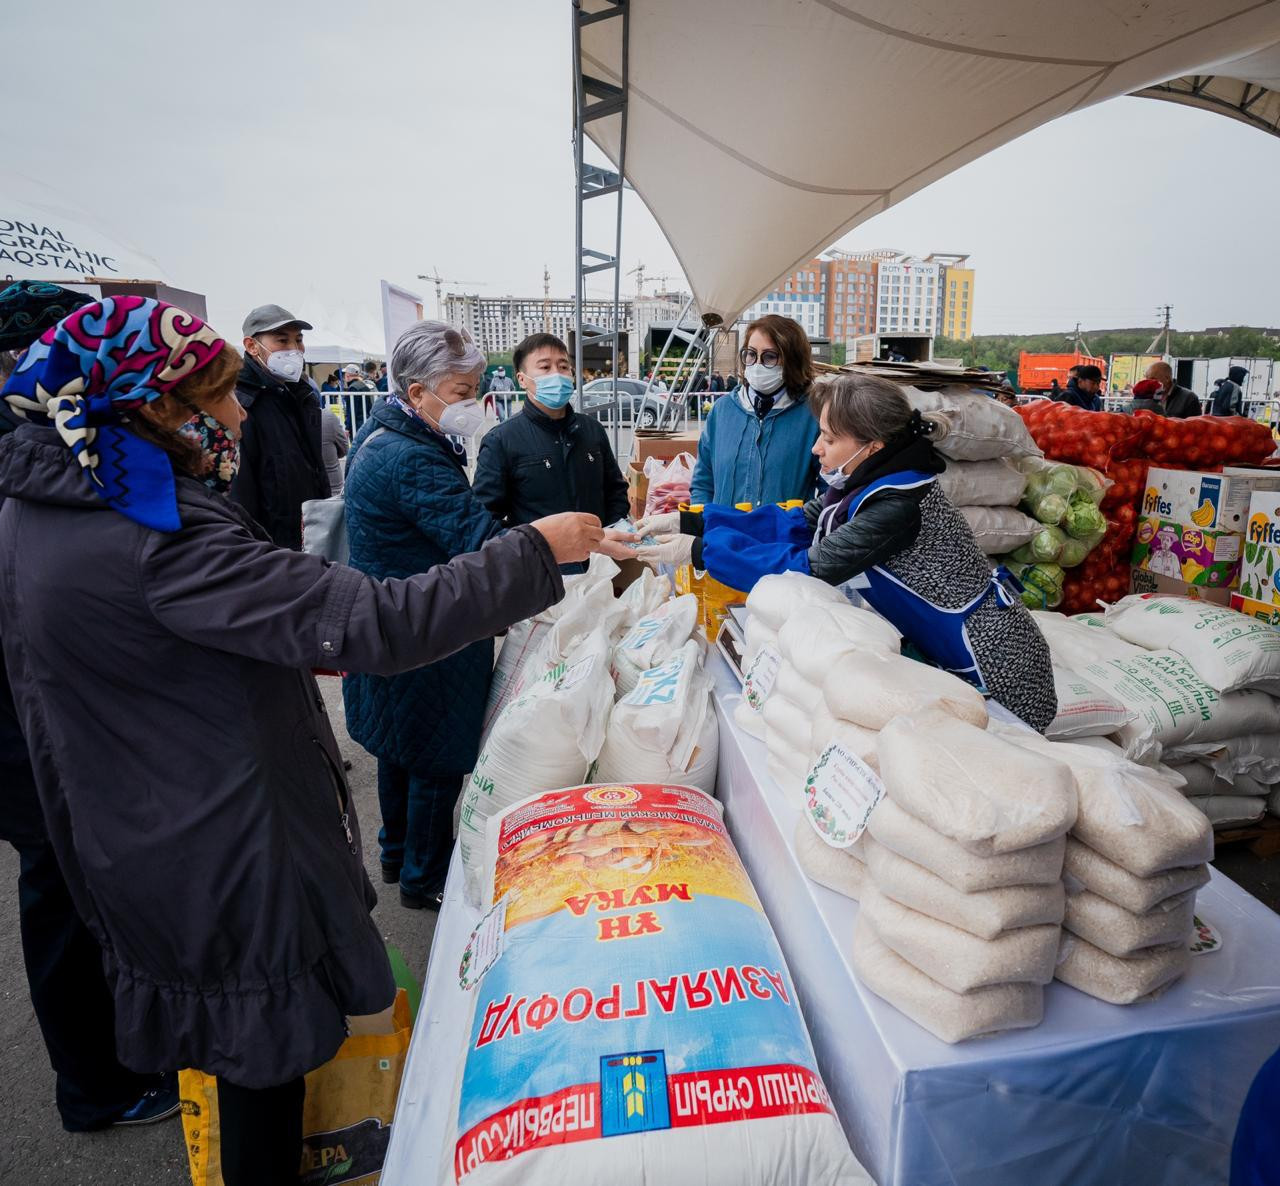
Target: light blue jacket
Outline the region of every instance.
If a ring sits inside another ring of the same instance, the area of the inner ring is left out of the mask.
[[[795,402],[783,409],[772,409],[762,422],[749,410],[745,409],[734,391],[716,399],[701,437],[691,488],[692,503],[732,505],[743,501],[758,505],[811,498],[817,488],[819,461],[811,452],[820,430],[805,396],[791,397]]]

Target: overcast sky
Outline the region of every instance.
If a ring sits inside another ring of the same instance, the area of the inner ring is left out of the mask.
[[[569,16],[568,0],[372,0],[177,5],[146,0],[63,0],[56,4],[9,4],[1,18],[0,108],[5,112],[0,168],[20,172],[66,194],[101,226],[156,258],[176,285],[207,293],[212,324],[234,337],[249,306],[277,301],[316,324],[312,340],[380,345],[379,279],[385,278],[434,296],[414,275],[437,268],[455,287],[488,295],[541,293],[544,263],[557,296],[572,292],[573,234]],[[924,190],[850,234],[842,246],[970,253],[977,275],[975,328],[980,334],[1153,324],[1157,304],[1172,303],[1175,328],[1194,330],[1209,324],[1279,324],[1280,237],[1275,232],[1276,195],[1280,192],[1280,141],[1221,117],[1148,100],[1119,99],[1045,126]],[[638,198],[630,194],[623,265],[679,277],[674,258]]]

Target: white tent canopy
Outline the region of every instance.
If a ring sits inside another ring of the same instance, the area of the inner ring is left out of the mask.
[[[630,0],[627,177],[659,223],[683,267],[705,319],[727,323],[781,276],[875,214],[985,153],[1067,112],[1187,76],[1275,77],[1271,68],[1280,34],[1280,2],[1271,0],[927,0]],[[616,85],[622,76],[616,21],[600,21],[582,29],[584,72]],[[587,125],[592,139],[616,163],[620,121],[606,118]],[[585,12],[602,11],[609,0],[582,0]]]
[[[1171,101],[1226,115],[1274,135],[1280,135],[1280,41],[1238,60],[1218,65],[1212,71],[1178,78],[1140,90],[1138,95]]]

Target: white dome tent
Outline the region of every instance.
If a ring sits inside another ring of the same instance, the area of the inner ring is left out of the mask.
[[[1280,4],[1273,0],[1082,0],[1073,4],[1033,0],[698,0],[574,0],[585,94],[613,104],[578,126],[620,169],[651,211],[684,269],[705,324],[727,326],[772,283],[861,223],[970,161],[1063,114],[1134,92],[1218,110],[1275,133],[1280,99],[1269,87],[1280,79]]]

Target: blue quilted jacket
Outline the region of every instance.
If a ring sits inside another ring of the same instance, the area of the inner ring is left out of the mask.
[[[460,458],[446,438],[392,406],[380,402],[358,434],[349,458],[344,497],[351,566],[378,579],[410,576],[474,550],[504,529],[473,495]],[[443,660],[398,676],[347,675],[343,689],[348,732],[371,754],[424,777],[469,773],[476,760],[493,665],[494,643],[485,639]]]

